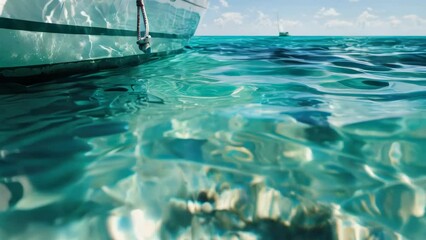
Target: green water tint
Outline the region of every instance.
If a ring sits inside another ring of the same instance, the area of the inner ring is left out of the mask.
[[[426,38],[408,37],[359,38],[337,37],[197,37],[185,53],[156,61],[138,67],[113,70],[90,75],[78,75],[50,82],[26,86],[13,83],[3,84],[0,89],[0,204],[0,239],[210,239],[398,239],[422,239],[426,234],[425,204],[426,170],[423,153],[426,140]]]

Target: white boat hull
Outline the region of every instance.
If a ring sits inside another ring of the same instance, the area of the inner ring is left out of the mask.
[[[23,78],[31,76],[42,76],[64,74],[108,68],[129,64],[138,64],[157,56],[176,52],[182,49],[194,34],[203,12],[207,6],[207,0],[145,0],[146,8],[150,26],[150,33],[152,37],[152,49],[151,54],[145,54],[139,49],[137,43],[136,20],[137,10],[135,0],[106,0],[102,1],[92,0],[81,1],[77,0],[0,0],[0,34],[2,41],[0,48],[0,78]]]

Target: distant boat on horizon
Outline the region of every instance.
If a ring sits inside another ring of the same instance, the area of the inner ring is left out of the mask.
[[[280,19],[278,13],[277,14],[277,20],[278,32],[279,32],[278,36],[280,37],[284,37],[289,36],[289,32],[287,31],[283,31],[283,30],[280,24]]]
[[[279,35],[279,37],[282,37],[289,36],[289,32],[281,32],[280,30]]]

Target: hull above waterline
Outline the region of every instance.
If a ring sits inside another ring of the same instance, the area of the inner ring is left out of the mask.
[[[186,45],[195,32],[201,17],[207,6],[207,0],[145,0],[146,8],[150,26],[150,33],[152,37],[151,54],[145,54],[139,49],[136,43],[137,38],[136,23],[137,8],[134,0],[127,0],[119,1],[109,0],[100,2],[95,0],[80,1],[70,0],[63,1],[57,0],[37,0],[33,1],[19,0],[7,0],[0,4],[0,35],[3,42],[0,46],[0,78],[5,79],[38,76],[42,77],[96,70],[132,64],[139,64],[156,57],[178,52]]]

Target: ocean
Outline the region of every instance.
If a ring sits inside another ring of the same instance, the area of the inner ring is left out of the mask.
[[[423,239],[426,234],[426,160],[424,151],[426,147],[426,37],[195,37],[181,54],[158,59],[142,65],[56,79],[31,85],[5,83],[0,86],[0,239],[358,239]]]

